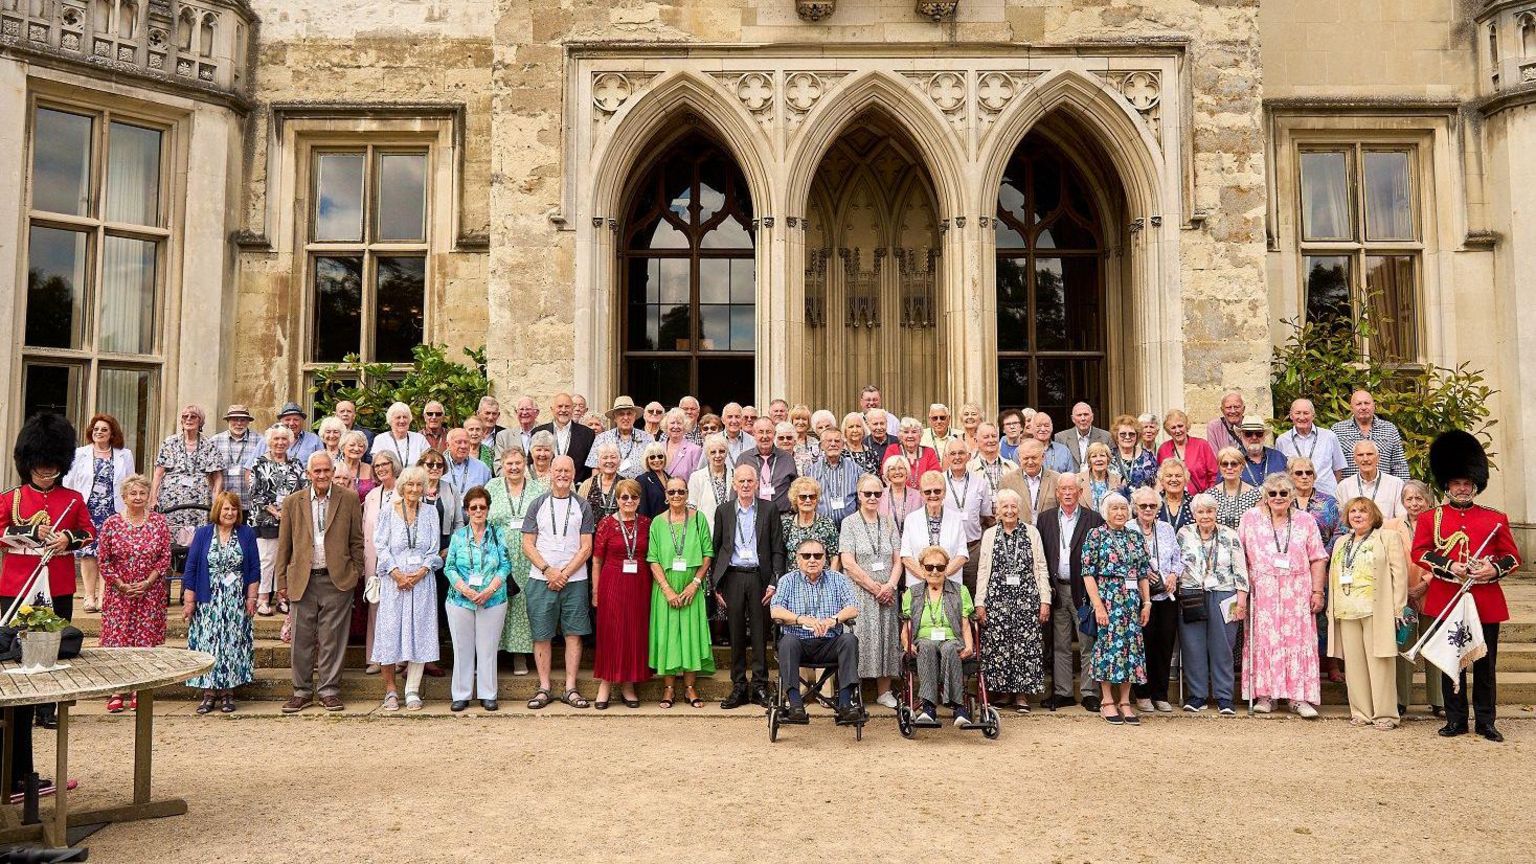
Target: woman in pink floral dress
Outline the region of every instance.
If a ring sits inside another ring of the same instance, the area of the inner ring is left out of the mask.
[[[1264,479],[1261,502],[1242,515],[1238,531],[1246,555],[1251,586],[1246,644],[1243,654],[1243,698],[1254,699],[1254,712],[1269,713],[1276,699],[1288,699],[1292,711],[1307,719],[1316,718],[1320,687],[1315,614],[1322,609],[1328,557],[1314,515],[1292,510],[1293,488],[1287,475],[1278,472]]]
[[[98,537],[98,556],[104,587],[100,641],[101,647],[158,647],[165,642],[168,593],[165,580],[170,568],[170,531],[167,521],[161,514],[148,510],[150,483],[143,475],[132,475],[124,481],[122,489],[125,511],[107,518]],[[107,704],[108,712],[119,713],[125,704],[121,693],[112,695]],[[129,694],[129,708],[136,708],[136,694]]]

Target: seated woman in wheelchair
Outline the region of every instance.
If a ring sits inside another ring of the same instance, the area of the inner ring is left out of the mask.
[[[916,723],[927,724],[935,723],[939,701],[953,709],[955,726],[965,727],[972,723],[965,702],[963,662],[976,655],[975,636],[970,621],[974,614],[973,600],[964,585],[945,578],[949,558],[947,552],[939,546],[928,546],[917,556],[925,586],[911,588],[903,596],[901,614],[903,621],[901,636],[904,653],[915,660],[921,706],[915,717]]]

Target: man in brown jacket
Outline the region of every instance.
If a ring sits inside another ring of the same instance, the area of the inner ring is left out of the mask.
[[[1021,517],[1024,521],[1035,524],[1039,513],[1057,505],[1055,490],[1059,473],[1044,466],[1044,445],[1033,437],[1022,442],[1017,451],[1019,468],[1005,471],[999,485],[999,489],[1010,489],[1019,494],[1024,505],[1021,509]]]
[[[318,693],[321,706],[331,712],[345,709],[339,695],[354,589],[364,569],[362,509],[355,492],[332,485],[333,461],[323,450],[309,456],[306,465],[310,486],[286,497],[282,506],[283,514],[274,566],[280,596],[290,601],[293,624],[292,661],[293,697],[282,706],[283,713],[296,713],[311,705],[315,692],[316,662],[318,650]]]

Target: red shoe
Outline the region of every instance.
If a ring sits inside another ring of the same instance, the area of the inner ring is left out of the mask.
[[[115,694],[109,698],[106,704],[106,710],[110,713],[115,714],[124,711],[124,700],[121,695]]]
[[[127,707],[132,710],[137,710],[138,706],[136,690],[130,694],[130,695],[127,701]]]

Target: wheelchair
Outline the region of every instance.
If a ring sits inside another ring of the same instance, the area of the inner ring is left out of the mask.
[[[802,692],[809,691],[805,698],[812,699],[822,708],[836,710],[835,698],[824,696],[821,691],[824,685],[831,679],[836,685],[837,661],[823,662],[803,662],[800,668],[820,670],[820,675],[814,680],[801,676]],[[803,720],[789,719],[789,705],[786,688],[781,681],[774,686],[777,696],[767,711],[770,743],[777,741],[781,727],[789,725],[809,725],[809,717]],[[869,717],[864,705],[861,685],[853,688],[853,704],[858,710],[858,719],[845,721],[838,718],[836,726],[853,726],[856,741],[861,741],[864,726],[868,723]],[[833,693],[838,692],[835,685]]]
[[[962,671],[964,691],[962,701],[966,706],[972,718],[969,725],[961,727],[962,731],[980,731],[984,738],[995,741],[1000,735],[1000,712],[991,705],[981,661],[983,647],[982,626],[972,623],[976,629],[978,650],[975,656],[962,661]],[[918,697],[917,660],[915,654],[902,654],[902,696],[897,707],[898,732],[906,739],[915,739],[917,729],[940,729],[945,724],[937,717],[925,722],[917,720],[921,702]]]

